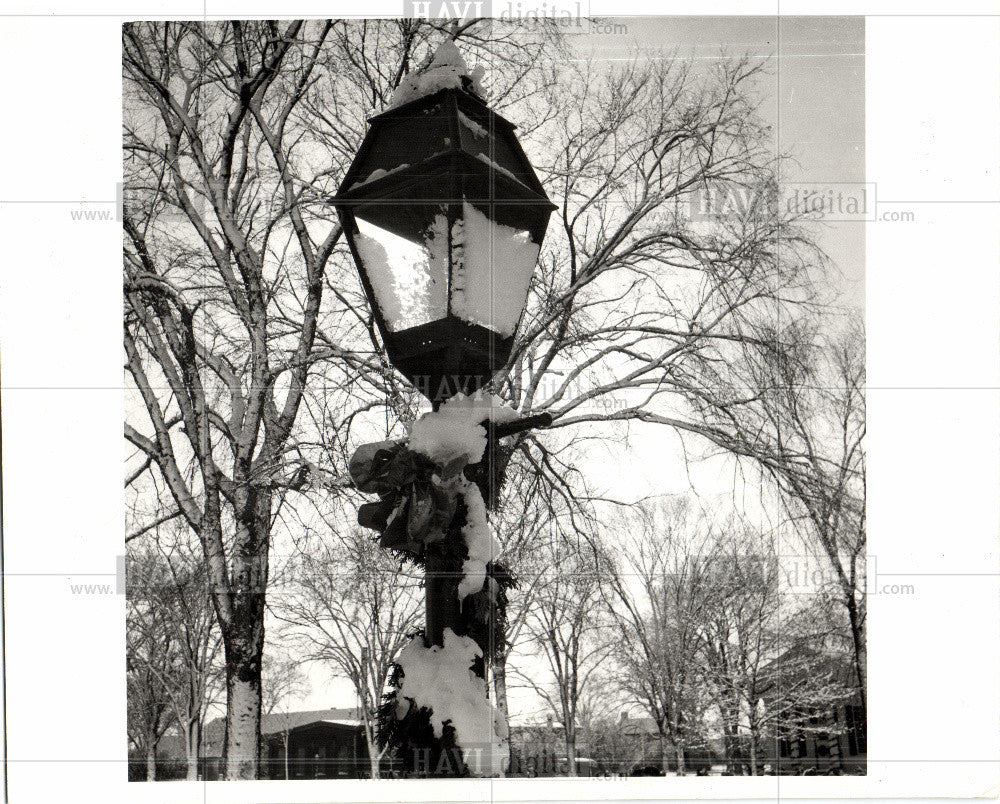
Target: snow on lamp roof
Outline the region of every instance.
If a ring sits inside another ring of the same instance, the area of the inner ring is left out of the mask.
[[[485,70],[480,64],[471,73],[460,51],[453,41],[448,39],[441,44],[429,59],[416,70],[407,74],[402,80],[394,93],[388,108],[394,108],[447,88],[465,89],[470,90],[481,97],[486,98],[481,83]]]

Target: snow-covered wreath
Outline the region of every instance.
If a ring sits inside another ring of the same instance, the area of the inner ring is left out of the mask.
[[[380,533],[380,545],[423,567],[429,548],[444,556],[447,571],[459,573],[460,633],[446,627],[442,646],[428,646],[422,632],[415,633],[399,656],[379,713],[379,743],[396,749],[409,768],[421,769],[429,775],[501,775],[507,758],[507,727],[487,697],[485,668],[502,651],[505,643],[507,591],[516,580],[497,558],[501,549],[488,522],[484,491],[491,488],[485,452],[497,446],[488,442],[486,424],[500,425],[517,420],[518,414],[491,395],[469,397],[459,394],[413,424],[408,440],[387,441],[361,446],[350,461],[350,474],[359,491],[378,494],[380,500],[360,506],[358,523]]]

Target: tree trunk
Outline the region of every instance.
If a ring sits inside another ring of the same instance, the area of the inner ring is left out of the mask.
[[[728,771],[734,775],[743,775],[743,766],[739,736],[739,730],[740,708],[738,700],[734,701],[727,696],[721,710],[725,758]]]
[[[493,678],[495,698],[494,704],[498,712],[507,737],[503,738],[503,746],[507,756],[508,767],[510,767],[511,758],[510,753],[510,744],[509,713],[506,680],[506,655],[500,657],[493,667]]]
[[[200,725],[197,715],[193,720],[189,720],[185,732],[186,753],[187,767],[187,781],[197,781],[199,772],[200,746]]]
[[[259,771],[261,706],[261,684],[263,637],[263,595],[258,595],[260,601],[240,601],[245,604],[234,616],[234,622],[230,623],[225,639],[227,706],[224,754],[227,780],[252,780],[257,778]]]
[[[155,781],[156,777],[156,745],[154,741],[150,740],[147,745],[146,754],[146,781]]]
[[[867,698],[866,681],[866,640],[859,610],[853,591],[848,590],[846,597],[846,603],[848,611],[854,651],[854,668],[858,686],[862,710],[865,714],[865,720],[867,726],[867,713],[866,702]]]
[[[729,715],[727,710],[723,716],[722,730],[724,759],[729,773],[736,775],[738,763],[736,742],[731,724],[729,721]]]
[[[241,673],[238,668],[227,666],[227,712],[225,758],[227,780],[252,780],[257,778],[259,755],[259,740],[261,701],[259,668],[255,679],[251,671]]]
[[[685,771],[685,760],[683,744],[681,738],[681,729],[680,725],[681,717],[679,714],[675,714],[668,722],[671,731],[670,742],[674,749],[676,759],[678,775],[683,775]]]
[[[565,745],[567,756],[567,774],[570,776],[577,776],[576,749],[576,738],[575,729],[567,728],[565,731]]]
[[[749,738],[749,757],[750,773],[753,777],[759,775],[757,763],[757,737],[756,730],[751,726]]]
[[[670,771],[670,755],[667,749],[673,746],[665,733],[661,730],[658,735],[659,743],[661,766],[664,776],[668,775]],[[643,738],[643,760],[645,760],[645,738]]]
[[[366,730],[366,739],[369,757],[370,775],[370,779],[380,779],[380,751],[379,747],[374,740],[370,737]]]
[[[261,679],[264,638],[265,591],[267,586],[271,511],[271,498],[266,489],[250,487],[238,521],[229,601],[231,616],[221,627],[225,644],[227,707],[224,753],[227,780],[252,780],[258,778],[260,767]]]

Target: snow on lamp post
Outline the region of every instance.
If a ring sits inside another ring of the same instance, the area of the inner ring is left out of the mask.
[[[503,615],[511,575],[497,559],[500,548],[486,518],[486,502],[496,497],[490,456],[499,437],[552,422],[546,414],[523,418],[491,396],[475,395],[508,360],[550,214],[554,209],[515,136],[513,125],[487,107],[475,73],[470,74],[455,44],[447,40],[425,65],[402,81],[388,110],[372,118],[369,130],[334,199],[389,361],[431,401],[434,410],[414,423],[408,440],[362,445],[351,460],[351,475],[360,491],[379,494],[379,501],[360,506],[358,522],[381,533],[380,543],[426,568],[426,629],[399,654],[389,696],[379,713],[379,741],[398,749],[414,771],[431,775],[499,775],[507,755],[506,729],[488,700],[485,668],[504,645]]]

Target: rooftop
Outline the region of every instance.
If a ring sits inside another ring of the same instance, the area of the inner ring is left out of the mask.
[[[261,737],[274,735],[312,723],[323,722],[357,728],[362,726],[361,713],[357,708],[333,708],[329,709],[281,712],[263,715],[261,725]],[[206,723],[204,736],[205,756],[221,755],[225,731],[225,717],[218,717]],[[183,745],[179,738],[175,738],[179,741],[181,755],[183,753]],[[167,737],[160,745],[166,745]]]

